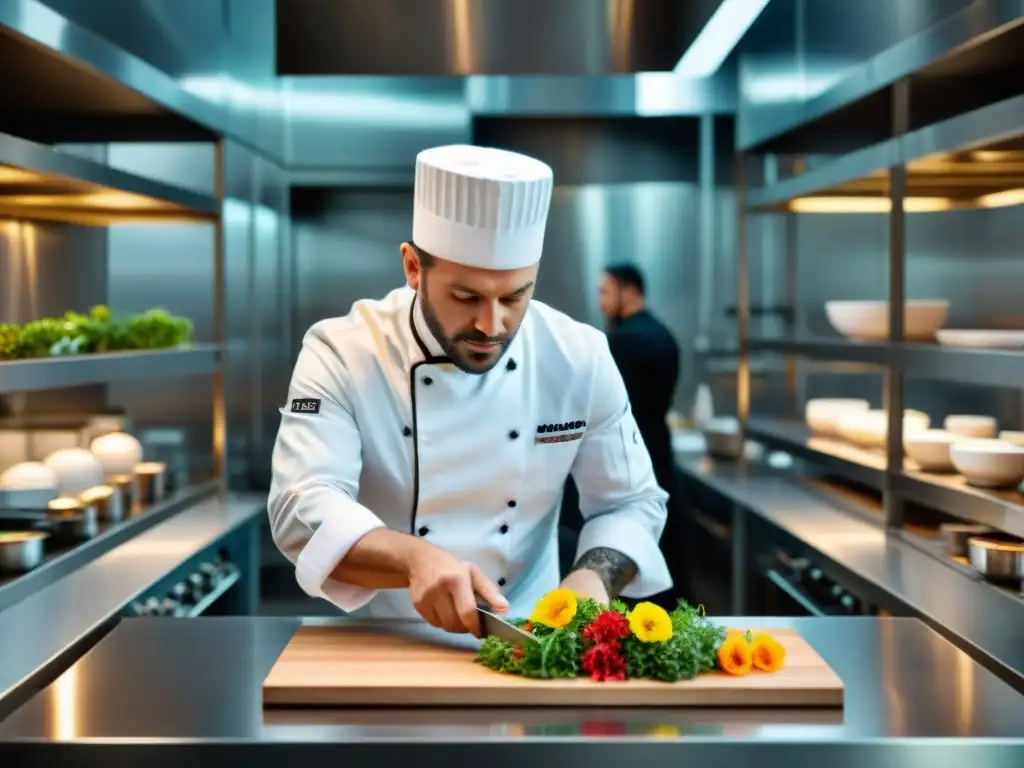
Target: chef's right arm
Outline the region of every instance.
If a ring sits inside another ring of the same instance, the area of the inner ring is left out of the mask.
[[[473,564],[463,562],[427,541],[387,528],[377,515],[357,501],[362,461],[361,438],[349,394],[356,384],[323,327],[316,325],[307,333],[294,370],[273,454],[273,474],[268,506],[273,537],[279,549],[296,567],[297,582],[309,595],[326,599],[348,613],[367,604],[379,589],[408,588],[414,607],[429,623],[453,632],[478,632],[475,594],[500,611],[508,606],[498,587]],[[294,402],[317,402],[316,409],[291,410]]]
[[[353,387],[351,375],[322,327],[314,325],[306,335],[291,380],[286,408],[281,409],[282,418],[273,453],[272,478],[268,507],[273,538],[281,552],[295,565],[298,584],[311,596],[325,598],[346,612],[357,610],[371,600],[378,590],[338,580],[334,572],[356,544],[372,531],[385,528],[379,517],[357,501],[362,462],[361,439],[348,393]],[[318,409],[292,412],[292,403],[304,401],[318,403]]]

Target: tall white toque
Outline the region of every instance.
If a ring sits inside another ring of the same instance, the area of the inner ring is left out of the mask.
[[[498,149],[464,145],[454,145],[429,149],[419,153],[416,159],[413,240],[416,245],[433,256],[468,266],[493,270],[518,269],[532,265],[540,261],[553,184],[552,170],[547,164],[528,156]]]

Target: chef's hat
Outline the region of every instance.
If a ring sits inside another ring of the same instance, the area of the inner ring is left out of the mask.
[[[416,245],[436,257],[469,266],[495,270],[517,269],[535,264],[540,260],[553,183],[552,168],[539,160],[509,151],[473,146],[455,145],[428,149],[418,154],[416,162],[413,240]]]

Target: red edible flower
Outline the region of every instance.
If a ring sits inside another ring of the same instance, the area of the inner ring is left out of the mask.
[[[523,658],[524,654],[520,645],[516,645],[513,650],[513,656],[517,661]]]
[[[581,632],[584,638],[596,644],[610,643],[617,648],[621,639],[627,637],[630,631],[627,619],[619,611],[607,610],[597,615],[595,619]]]
[[[620,681],[625,679],[626,671],[626,662],[621,652],[618,637],[610,641],[595,644],[584,652],[581,659],[581,664],[583,671],[588,672],[593,680],[598,682],[609,681]]]

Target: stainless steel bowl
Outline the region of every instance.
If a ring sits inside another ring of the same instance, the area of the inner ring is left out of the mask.
[[[968,546],[970,563],[977,572],[987,579],[999,582],[1024,582],[1024,543],[1019,538],[994,532],[985,536],[973,537],[969,539]]]
[[[49,534],[41,531],[19,531],[15,532],[0,532],[0,572],[24,573],[35,568],[43,561],[45,549],[44,544]]]

